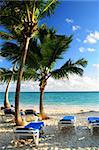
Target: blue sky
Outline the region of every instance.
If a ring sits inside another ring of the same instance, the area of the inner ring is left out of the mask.
[[[83,57],[84,58],[88,60],[88,64],[86,68],[84,73],[84,77],[82,79],[78,77],[73,77],[74,80],[72,81],[72,77],[71,80],[68,82],[72,83],[66,88],[62,90],[75,90],[74,86],[79,86],[77,88],[78,91],[80,86],[80,90],[99,90],[99,89],[96,83],[98,83],[99,81],[99,2],[95,1],[68,1],[62,0],[60,6],[59,4],[57,8],[55,11],[54,15],[53,15],[49,18],[45,18],[40,22],[42,23],[46,23],[48,27],[52,27],[53,26],[56,30],[58,34],[66,35],[70,35],[73,34],[73,40],[67,52],[64,56],[64,58],[62,61],[58,61],[56,65],[56,68],[60,67],[68,58],[70,58],[75,61],[76,60]],[[4,59],[0,58],[0,67],[11,67],[10,63],[6,62]],[[54,87],[54,84],[53,87],[47,87],[47,90],[53,91]],[[74,87],[71,88],[71,84],[73,83]],[[57,82],[52,80],[51,78],[50,82]],[[82,81],[83,85],[81,87],[80,84]],[[78,85],[77,83],[73,81],[78,81],[79,84]],[[90,85],[93,88],[89,88]],[[61,81],[59,81],[60,83],[61,86]],[[85,87],[84,84],[87,84]],[[75,85],[74,83],[75,83],[77,84]]]
[[[94,63],[97,64],[99,63],[99,58],[98,60],[99,52],[99,11],[99,2],[91,2],[86,1],[88,2],[81,1],[83,2],[78,1],[74,2],[61,1],[61,5],[57,8],[54,15],[47,19],[47,22],[44,18],[44,20],[49,27],[53,26],[57,31],[59,34],[63,34],[68,35],[73,34],[73,40],[67,54],[63,57],[67,58],[71,57],[74,61],[75,60],[82,57],[86,58],[88,61],[88,63],[87,70],[91,71],[90,68]],[[95,36],[96,34],[98,34],[96,39]],[[92,36],[90,35],[93,34]]]

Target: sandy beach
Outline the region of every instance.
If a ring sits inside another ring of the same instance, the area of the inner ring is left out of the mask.
[[[18,143],[17,147],[13,142],[13,133],[14,123],[3,123],[0,116],[0,149],[3,150],[12,150],[10,149],[19,150],[99,150],[99,133],[92,136],[91,137],[90,131],[88,128],[87,117],[92,116],[98,116],[99,118],[99,112],[95,110],[90,110],[86,108],[85,110],[79,107],[79,109],[75,107],[74,108],[70,108],[66,107],[62,109],[59,107],[58,106],[57,110],[55,106],[52,112],[52,108],[47,108],[46,106],[47,113],[51,119],[44,121],[46,125],[44,128],[44,134],[40,139],[39,146],[36,148],[34,144],[27,141],[24,145],[23,143]],[[76,131],[68,129],[67,129],[60,131],[58,128],[58,122],[64,115],[72,115],[76,116],[77,120],[76,121]]]

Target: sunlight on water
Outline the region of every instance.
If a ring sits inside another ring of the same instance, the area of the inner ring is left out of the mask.
[[[44,104],[47,105],[81,105],[85,106],[83,105],[99,106],[99,92],[46,92],[44,95]],[[22,92],[20,95],[20,104],[23,105],[34,105],[39,104],[39,96],[40,96],[39,92]],[[9,99],[10,103],[14,104],[14,98],[15,94],[14,92],[10,92],[9,95]],[[0,92],[0,106],[3,105],[4,97],[4,92]]]

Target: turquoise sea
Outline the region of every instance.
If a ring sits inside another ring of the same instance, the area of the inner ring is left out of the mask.
[[[45,92],[44,97],[44,105],[70,105],[87,106],[99,106],[99,92]],[[38,105],[39,103],[39,99],[40,93],[38,92],[21,92],[20,97],[20,104],[25,106],[28,105],[32,106],[34,105]],[[14,105],[15,93],[13,92],[9,92],[9,99],[10,103]],[[0,92],[0,106],[3,106],[4,96],[4,92]]]

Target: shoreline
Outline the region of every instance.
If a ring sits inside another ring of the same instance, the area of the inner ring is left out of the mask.
[[[98,106],[92,105],[94,106],[90,105],[84,105],[86,106],[82,105],[62,105],[56,104],[58,105],[44,105],[44,112],[49,115],[57,114],[55,115],[60,114],[69,114],[67,115],[79,113],[90,112],[99,112],[99,106],[97,105]],[[23,111],[27,109],[32,109],[36,111],[38,114],[39,112],[39,105],[35,105],[31,106],[32,105],[26,105],[20,104],[19,107],[20,105],[19,109],[21,110],[22,108]],[[2,106],[1,104],[0,107]]]
[[[99,109],[99,106],[93,106],[89,105],[91,106],[87,105],[89,106],[75,105],[44,105],[44,109],[45,113],[50,114],[57,114],[57,113],[59,114],[70,113],[68,114],[75,113],[88,112],[93,111],[91,112],[97,111],[98,113]],[[29,109],[33,109],[37,111],[38,113],[39,111],[39,106],[37,105],[32,106],[30,105],[20,105],[20,108],[24,109],[22,110]]]

